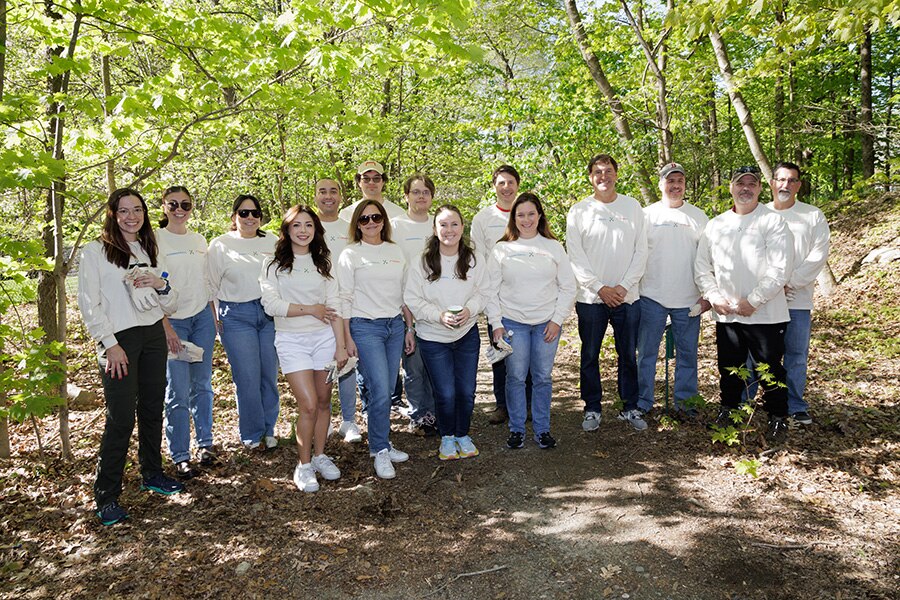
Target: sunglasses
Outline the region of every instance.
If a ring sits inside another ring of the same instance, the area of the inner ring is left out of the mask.
[[[380,176],[376,176],[372,177],[362,177],[361,180],[364,183],[378,183],[382,182],[382,177]]]
[[[358,219],[358,224],[363,225],[367,225],[370,221],[375,224],[380,224],[383,220],[383,215],[376,213],[378,214],[366,215],[361,215]]]
[[[174,211],[180,206],[182,210],[187,211],[192,210],[193,205],[191,201],[181,201],[180,203],[177,201],[167,201],[166,204],[169,210]]]
[[[258,209],[241,209],[236,212],[240,218],[246,218],[252,215],[253,217],[258,219],[262,217],[262,211]]]

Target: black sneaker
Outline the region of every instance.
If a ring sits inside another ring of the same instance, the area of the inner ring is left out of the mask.
[[[125,520],[129,517],[127,511],[118,504],[117,501],[113,500],[97,510],[96,514],[104,526],[110,526]]]
[[[439,434],[436,424],[436,420],[434,416],[430,413],[426,413],[421,422],[421,427],[425,437],[435,437]]]
[[[161,472],[151,477],[144,479],[141,489],[151,491],[165,495],[171,495],[179,493],[184,490],[184,485],[173,479],[168,477]]]
[[[200,448],[197,455],[199,464],[202,467],[212,467],[219,463],[219,456],[211,446],[209,447],[204,447]]]
[[[803,425],[812,425],[813,421],[811,417],[807,411],[802,411],[791,414],[791,419],[797,423]]]
[[[731,409],[727,407],[721,407],[715,420],[709,427],[716,427],[722,429],[735,426],[735,422],[731,419]]]
[[[193,469],[188,461],[182,461],[175,464],[176,477],[183,480],[188,480],[198,475],[197,471]]]
[[[770,416],[768,423],[767,431],[765,436],[767,441],[776,444],[782,443],[786,440],[788,428],[786,420],[781,417]]]
[[[535,440],[540,448],[545,449],[555,448],[557,443],[556,441],[549,432],[544,432],[539,435],[535,435]]]
[[[521,449],[524,445],[524,433],[520,432],[511,432],[507,440],[507,447],[511,449]]]

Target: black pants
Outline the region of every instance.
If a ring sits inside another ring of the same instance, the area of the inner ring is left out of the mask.
[[[787,416],[787,401],[786,372],[783,366],[785,323],[763,324],[719,323],[716,326],[716,338],[718,365],[720,376],[721,403],[724,407],[737,408],[741,403],[742,395],[750,381],[745,382],[739,376],[728,371],[728,367],[746,367],[748,353],[756,363],[766,363],[774,381],[760,383],[763,390],[764,408],[771,415],[781,417]]]
[[[162,472],[161,452],[163,411],[166,383],[167,346],[162,320],[153,325],[133,327],[116,333],[116,338],[128,357],[128,375],[121,379],[113,379],[105,372],[106,362],[105,349],[98,357],[102,376],[106,406],[106,421],[100,449],[94,492],[98,508],[118,498],[122,489],[122,479],[130,439],[137,415],[139,442],[139,459],[142,476],[148,478]]]

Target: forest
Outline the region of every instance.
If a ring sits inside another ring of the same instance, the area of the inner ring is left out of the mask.
[[[231,201],[242,192],[261,198],[272,231],[292,204],[311,204],[315,179],[336,178],[348,203],[359,198],[352,179],[358,162],[373,158],[386,166],[386,197],[400,201],[402,180],[416,171],[427,173],[437,185],[436,202],[457,204],[467,219],[494,200],[489,175],[501,163],[513,164],[523,174],[522,190],[532,190],[545,202],[554,232],[563,239],[566,209],[591,191],[585,166],[592,155],[605,151],[619,160],[619,189],[647,205],[658,200],[656,172],[673,160],[687,169],[688,200],[713,216],[730,207],[729,172],[740,165],[757,165],[767,180],[777,160],[792,160],[804,169],[802,197],[844,227],[847,254],[834,255],[819,285],[823,295],[864,297],[873,315],[866,364],[898,360],[898,317],[891,290],[897,278],[896,261],[860,290],[853,286],[871,249],[896,246],[900,157],[898,118],[900,59],[900,0],[457,0],[361,0],[310,2],[303,0],[0,0],[0,121],[4,130],[0,159],[0,458],[6,490],[20,459],[35,465],[28,484],[37,486],[58,469],[73,481],[89,477],[91,443],[101,425],[75,413],[71,384],[97,390],[100,378],[73,297],[80,249],[99,234],[106,197],[117,187],[136,187],[149,200],[153,222],[161,215],[160,193],[171,184],[188,186],[197,205],[192,226],[209,239],[228,229]],[[0,531],[0,586],[30,581],[17,528],[7,520]],[[876,435],[885,464],[896,469],[899,419],[893,396]],[[897,576],[865,585],[836,583],[825,597],[889,598]],[[400,510],[396,491],[379,494],[363,521],[396,517]],[[285,567],[315,570],[322,541],[311,552],[286,559]],[[897,479],[870,465],[880,480],[872,486],[896,502]],[[890,549],[881,549],[873,569],[885,577],[900,560]],[[138,589],[149,598],[165,589],[108,587],[111,598]],[[861,323],[836,311],[823,328]],[[357,559],[378,577],[383,564],[370,556]],[[475,587],[468,594],[502,597],[500,589]],[[635,588],[612,585],[618,573],[607,569],[610,594]],[[428,585],[448,594],[451,576]],[[340,545],[325,552],[336,561],[347,549]],[[34,588],[36,597],[55,594],[53,586]],[[209,549],[194,550],[190,560],[209,558]],[[867,238],[860,228],[888,224]],[[91,586],[70,595],[94,595]],[[270,591],[261,583],[250,595]]]

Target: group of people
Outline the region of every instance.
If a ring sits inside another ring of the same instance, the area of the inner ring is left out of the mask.
[[[611,156],[599,153],[587,166],[593,193],[569,209],[565,248],[556,240],[538,195],[519,192],[520,174],[505,164],[491,174],[497,201],[473,217],[470,241],[462,212],[448,203],[431,210],[436,189],[428,175],[416,173],[403,183],[407,211],[383,197],[387,174],[377,161],[363,161],[354,176],[362,198],[343,209],[339,183],[326,177],[315,182],[315,206],[293,205],[284,216],[277,236],[262,230],[264,212],[257,197],[241,194],[233,202],[230,231],[209,243],[187,226],[195,204],[186,187],[170,187],[162,195],[164,217],[155,233],[149,222],[147,205],[138,190],[120,189],[110,194],[101,238],[85,246],[79,270],[79,307],[97,347],[108,411],[94,488],[99,519],[109,525],[128,517],[118,502],[128,443],[137,415],[142,488],[164,494],[180,493],[184,484],[163,474],[160,448],[163,428],[179,480],[196,475],[190,456],[192,420],[200,466],[216,463],[212,430],[212,348],[217,333],[226,352],[236,390],[240,439],[245,448],[276,448],[275,426],[280,410],[277,381],[279,365],[297,401],[296,438],[299,457],[292,479],[304,493],[319,490],[318,478],[338,480],[341,471],[323,451],[331,427],[331,381],[337,381],[342,420],[338,433],[347,442],[361,442],[356,409],[357,389],[367,425],[369,451],[378,478],[395,478],[395,466],[409,457],[390,442],[390,413],[401,388],[405,386],[411,428],[440,436],[440,460],[468,459],[480,453],[469,434],[480,349],[479,314],[486,314],[489,342],[509,355],[493,363],[495,407],[491,423],[509,422],[508,448],[524,447],[529,417],[535,443],[542,449],[557,446],[550,427],[551,376],[562,325],[575,305],[581,342],[580,380],[585,432],[600,428],[602,391],[598,358],[608,324],[612,325],[618,362],[619,418],[641,431],[654,402],[657,353],[668,319],[676,345],[675,407],[694,417],[689,399],[697,395],[697,350],[700,314],[712,307],[716,320],[722,408],[715,424],[729,425],[730,412],[752,393],[732,367],[766,365],[762,384],[771,440],[783,440],[788,413],[801,423],[812,423],[803,399],[814,281],[828,254],[828,226],[819,210],[796,200],[801,170],[791,163],[778,163],[771,186],[776,201],[760,206],[761,176],[755,167],[738,168],[731,181],[734,209],[709,221],[703,211],[685,202],[685,170],[673,162],[659,172],[662,200],[646,208],[615,189],[619,166]]]

